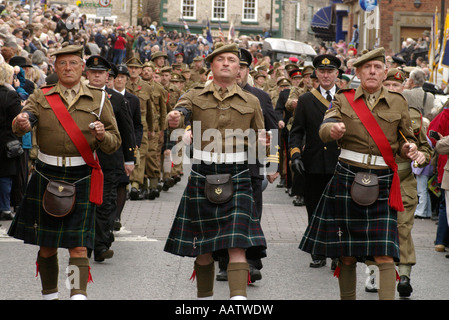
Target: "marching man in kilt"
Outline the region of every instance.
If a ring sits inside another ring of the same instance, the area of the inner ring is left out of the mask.
[[[98,148],[109,154],[114,152],[119,148],[121,141],[112,107],[104,91],[84,84],[80,80],[84,66],[82,46],[68,45],[52,54],[56,56],[55,67],[59,80],[54,86],[47,86],[35,91],[29,98],[21,113],[13,121],[13,131],[18,135],[23,135],[35,126],[39,151],[35,171],[31,177],[21,204],[8,232],[9,235],[40,247],[36,263],[41,280],[43,299],[58,299],[58,279],[59,269],[57,248],[67,248],[69,252],[69,273],[75,281],[71,284],[70,299],[87,299],[86,287],[90,277],[89,262],[86,249],[94,249],[95,205],[101,205],[103,194],[103,175],[98,159],[93,151]],[[69,194],[68,200],[72,201],[72,209],[65,212],[56,212],[68,201],[60,202],[51,208],[46,188],[52,184],[56,185],[54,193]],[[68,182],[75,186],[75,194],[66,192],[72,188],[62,182]]]
[[[213,299],[213,292],[215,269],[213,255],[229,254],[229,262],[227,270],[231,299],[246,299],[246,290],[249,268],[246,258],[256,260],[265,257],[266,242],[257,215],[251,187],[251,177],[248,169],[250,141],[242,136],[247,132],[263,133],[255,137],[262,141],[262,149],[271,141],[264,131],[264,122],[259,100],[253,95],[243,90],[235,83],[240,67],[239,51],[236,43],[217,47],[207,58],[214,76],[213,82],[205,86],[193,88],[181,97],[175,107],[167,116],[168,126],[172,128],[186,126],[183,141],[190,144],[193,138],[193,163],[189,181],[183,195],[170,232],[164,250],[175,255],[195,257],[194,270],[197,286],[197,298]],[[255,146],[257,141],[252,141]]]
[[[323,142],[337,140],[341,151],[334,175],[327,186],[300,243],[300,249],[313,254],[340,259],[335,274],[339,281],[341,299],[356,299],[356,261],[375,260],[379,281],[379,299],[395,299],[396,272],[394,263],[399,261],[400,257],[397,214],[404,210],[395,155],[410,159],[420,164],[424,163],[425,157],[417,148],[409,114],[407,100],[400,94],[384,89],[382,83],[388,73],[385,64],[385,52],[383,48],[378,48],[363,55],[353,64],[361,84],[357,89],[343,89],[337,93],[325,115],[319,133]]]

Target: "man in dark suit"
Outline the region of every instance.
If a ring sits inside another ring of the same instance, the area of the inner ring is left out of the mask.
[[[334,94],[339,90],[335,83],[339,73],[338,69],[342,63],[336,56],[324,54],[318,56],[313,60],[313,64],[316,69],[316,75],[320,84],[319,87],[301,95],[298,99],[294,119],[290,133],[289,148],[289,152],[292,164],[292,169],[295,173],[304,175],[306,189],[305,187],[304,198],[309,220],[310,221],[312,215],[328,182],[333,175],[340,151],[335,141],[333,142],[324,144],[321,140],[318,134],[325,112],[329,107]],[[312,256],[312,262],[309,267],[320,267],[326,264],[325,258],[316,256]]]
[[[114,90],[123,95],[128,106],[133,124],[136,144],[136,149],[139,149],[142,141],[143,131],[143,126],[141,120],[140,102],[138,97],[126,90],[125,87],[129,77],[129,73],[127,68],[124,64],[117,66],[117,75],[114,80]],[[117,214],[115,218],[114,230],[120,230],[121,226],[120,220],[122,211],[126,200],[126,188],[129,183],[129,176],[123,175],[118,187],[117,194]],[[136,154],[136,162],[141,158]]]
[[[103,203],[96,208],[95,227],[95,235],[94,260],[100,262],[113,257],[113,252],[110,247],[114,239],[112,231],[117,205],[116,202],[117,196],[116,192],[118,183],[125,169],[124,164],[127,164],[126,171],[128,174],[132,171],[135,161],[134,150],[136,145],[133,126],[129,112],[123,96],[107,87],[105,99],[109,99],[111,103],[120,133],[122,140],[122,145],[117,151],[111,154],[106,154],[100,150],[97,151],[104,177],[104,182]],[[92,56],[86,61],[87,77],[91,86],[99,88],[104,88],[109,76],[109,71],[111,67],[110,63],[102,57],[98,56]]]
[[[248,84],[249,68],[252,62],[252,56],[250,52],[243,48],[239,48],[240,54],[240,71],[237,77],[237,83],[240,87],[256,96],[259,100],[262,110],[264,118],[265,130],[274,132],[278,128],[276,115],[275,115],[270,96],[264,91]],[[262,183],[264,179],[263,166],[258,160],[255,164],[250,162],[248,166],[250,171],[251,181],[253,196],[256,206],[257,217],[261,220],[263,203],[262,192],[263,192]],[[279,161],[279,156],[268,156],[268,165],[274,164],[268,167],[267,179],[271,184],[279,175],[277,169]],[[262,278],[260,271],[262,264],[261,259],[253,260],[249,257],[246,258],[250,266],[250,271],[251,283]],[[220,270],[217,275],[216,279],[220,281],[226,281],[227,277],[226,268],[228,261],[219,260],[219,266]],[[278,146],[272,146],[270,154],[274,155],[278,150]],[[272,136],[278,136],[276,134]]]

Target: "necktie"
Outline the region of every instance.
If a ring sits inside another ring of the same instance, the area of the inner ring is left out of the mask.
[[[374,107],[376,99],[374,95],[370,95],[369,98],[369,102],[372,108]]]
[[[65,93],[65,96],[69,104],[71,104],[72,100],[73,102],[74,95],[74,91],[71,89],[67,89]]]
[[[332,97],[330,93],[330,91],[326,91],[326,98],[330,103],[332,101]]]

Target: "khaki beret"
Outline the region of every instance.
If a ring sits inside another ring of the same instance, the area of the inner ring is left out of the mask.
[[[233,44],[235,43],[226,45],[218,46],[217,44],[217,48],[211,53],[207,56],[205,60],[208,62],[212,62],[214,57],[220,54],[225,53],[232,53],[239,57],[239,52],[237,44]]]
[[[153,53],[151,57],[151,61],[152,61],[157,58],[160,57],[168,58],[166,57],[168,57],[167,54],[161,51],[156,51],[158,52]]]
[[[66,54],[75,55],[81,57],[79,58],[83,58],[83,54],[84,48],[83,46],[73,45],[67,45],[56,51],[52,53],[51,52],[51,56],[56,56]]]
[[[162,67],[160,70],[160,73],[166,72],[170,72],[171,74],[172,70],[172,67],[168,66],[164,66],[166,67]]]
[[[310,74],[312,74],[315,69],[313,66],[309,65],[304,67],[302,72],[303,76]]]
[[[382,47],[369,51],[361,56],[357,61],[353,63],[353,66],[357,68],[358,67],[369,61],[374,61],[372,60],[380,61],[384,63],[385,63],[386,60],[385,55],[385,49]]]
[[[283,78],[277,81],[277,85],[278,87],[287,86],[291,86],[291,82],[287,79],[285,78]]]
[[[194,58],[193,61],[202,61],[204,58],[202,56],[198,56]]]
[[[398,82],[402,84],[405,80],[405,74],[400,70],[396,68],[392,68],[390,69],[389,69],[385,80],[383,81],[393,81]]]

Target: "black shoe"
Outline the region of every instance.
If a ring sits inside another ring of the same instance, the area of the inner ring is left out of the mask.
[[[150,200],[154,200],[156,197],[157,189],[150,189],[148,193],[148,199]]]
[[[139,200],[139,198],[141,195],[138,189],[134,187],[132,187],[129,194],[130,198],[130,200]]]
[[[122,226],[121,222],[119,221],[121,220],[115,220],[113,226],[113,230],[116,231],[120,231],[120,230]]]
[[[159,192],[162,191],[164,182],[162,180],[158,182],[157,189]]]
[[[94,260],[97,262],[102,262],[106,259],[109,259],[113,257],[114,251],[110,249],[106,249],[99,254],[95,254],[95,256]]]
[[[14,216],[12,212],[10,211],[1,211],[0,214],[0,220],[13,220]]]
[[[281,179],[280,182],[275,186],[278,188],[283,188],[285,185],[285,179]]]
[[[402,298],[405,298],[410,297],[411,294],[413,290],[410,284],[410,278],[404,275],[403,274],[400,278],[399,282],[397,286],[397,291],[399,292],[399,296]]]
[[[303,206],[305,205],[304,201],[304,197],[300,196],[296,196],[294,200],[293,201],[294,206]]]
[[[168,191],[169,189],[169,188],[173,187],[174,183],[174,180],[172,178],[168,178],[164,180],[164,183],[162,189],[164,191]]]
[[[181,181],[181,177],[179,175],[175,175],[173,178],[174,180],[174,184],[176,184],[176,183]]]
[[[223,269],[220,269],[217,275],[216,276],[216,280],[219,281],[227,281],[228,279],[227,275],[227,271]]]
[[[317,259],[315,261],[315,259],[313,260],[312,261],[309,266],[312,268],[318,268],[322,267],[326,265],[326,259],[321,260]]]
[[[262,278],[262,276],[260,270],[259,270],[252,265],[250,263],[249,267],[250,271],[250,279],[251,283],[253,283],[258,280],[261,280]]]

